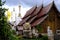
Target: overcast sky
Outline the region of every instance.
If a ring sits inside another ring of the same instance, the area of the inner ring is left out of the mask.
[[[53,2],[53,0],[6,0],[6,2],[4,6],[3,7],[11,9],[9,10],[12,11],[14,7],[16,10],[17,15],[18,13],[18,6],[21,5],[21,13],[22,17],[25,15],[26,11],[30,9],[31,7],[36,5],[39,6],[43,4],[44,7],[48,5]],[[56,4],[56,6],[60,13],[60,0],[54,0],[55,6]],[[5,0],[1,0],[3,1]]]
[[[19,8],[17,7],[20,3],[21,7],[21,13],[22,15],[26,13],[26,11],[30,9],[31,7],[36,5],[39,6],[43,4],[44,7],[51,3],[52,1],[53,3],[53,0],[6,0],[6,2],[4,6],[7,8],[10,8],[10,11],[14,6],[17,10]],[[54,0],[55,5],[56,5],[57,8],[60,12],[60,0]],[[5,0],[1,0],[3,1]],[[24,12],[23,13],[23,11],[24,11]]]
[[[54,0],[6,0],[6,3],[5,4],[9,6],[15,6],[20,4],[25,7],[28,6],[30,6],[39,5],[37,6],[42,5],[42,1],[44,5],[46,5],[52,2]]]

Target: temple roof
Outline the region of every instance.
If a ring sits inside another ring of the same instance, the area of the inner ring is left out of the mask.
[[[35,10],[37,7],[38,6],[34,6],[29,10],[28,10],[23,18],[23,19],[28,16],[32,14]]]
[[[29,22],[30,23],[32,27],[38,25],[39,23],[40,25],[42,21],[43,22],[48,16],[48,14],[47,14],[50,10],[52,7],[54,2],[52,2],[46,6],[40,5],[42,6],[37,7],[37,6],[32,7],[31,9],[27,11],[25,15],[22,19],[22,21],[17,25],[22,26],[24,23]]]
[[[36,7],[38,6],[35,6],[33,7],[29,10],[27,11],[25,15],[22,19],[22,21],[18,24],[20,25],[24,24],[26,22],[30,22],[31,23],[33,20],[34,19],[38,16],[35,15],[39,14],[37,13],[41,11],[39,10],[43,7],[42,6]],[[35,10],[32,10],[33,9]],[[34,11],[34,12],[33,13],[33,11]],[[36,16],[36,17],[35,18],[35,16]],[[31,20],[32,21],[30,21],[30,20]]]
[[[54,3],[50,3],[50,4],[42,8],[41,12],[39,13],[37,17],[40,17],[48,13],[51,8],[53,4]]]
[[[39,24],[41,24],[41,22],[45,20],[48,16],[48,15],[45,16],[40,18],[34,21],[31,25],[33,27]]]

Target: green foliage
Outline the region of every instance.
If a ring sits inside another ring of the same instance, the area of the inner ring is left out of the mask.
[[[45,34],[42,38],[42,39],[47,40],[48,40],[48,36],[46,35]]]
[[[27,38],[23,38],[19,40],[48,40],[48,36],[45,35],[41,38],[29,38],[31,39]]]
[[[36,28],[40,33],[42,31],[42,27],[39,25],[37,25]]]
[[[6,9],[4,8],[2,8],[2,6],[5,2],[6,1],[2,2],[2,0],[0,0],[0,40],[19,40],[19,38],[16,34],[15,36],[13,32],[15,32],[11,30],[11,26],[10,25],[7,21],[7,17],[6,19],[4,12],[5,14]]]

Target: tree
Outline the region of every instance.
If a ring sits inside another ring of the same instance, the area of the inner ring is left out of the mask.
[[[3,3],[2,0],[0,0],[0,40],[19,40],[17,36],[13,34],[13,30],[11,30],[11,26],[10,25],[7,21],[7,19],[4,13],[5,13],[6,9],[1,7],[4,5],[5,1]]]

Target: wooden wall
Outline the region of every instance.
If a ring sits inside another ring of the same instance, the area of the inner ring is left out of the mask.
[[[59,28],[60,28],[60,24],[60,20],[57,16],[58,13],[55,7],[54,5],[48,13],[49,16],[40,24],[43,28],[42,32],[46,32],[45,33],[47,32],[47,28],[49,25],[55,34],[57,28]],[[59,27],[58,27],[58,26],[59,26]]]

